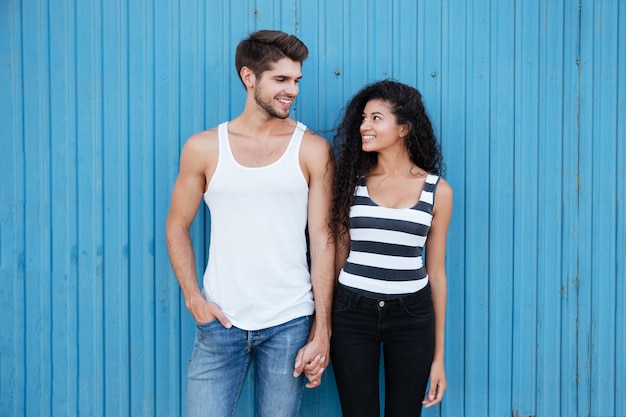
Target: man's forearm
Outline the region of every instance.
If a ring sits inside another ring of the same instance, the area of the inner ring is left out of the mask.
[[[167,243],[168,251],[172,268],[181,288],[188,309],[190,301],[196,295],[202,295],[197,281],[197,277],[195,267],[195,255],[188,231],[186,231],[174,226],[168,226],[166,239]]]
[[[312,261],[311,276],[315,306],[315,316],[314,327],[311,334],[315,336],[323,332],[325,337],[330,338],[331,326],[332,302],[334,286],[334,256],[335,248],[332,243],[324,242],[316,246],[316,249],[312,251]]]

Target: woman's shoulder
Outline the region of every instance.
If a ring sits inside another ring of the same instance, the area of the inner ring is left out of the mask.
[[[437,185],[435,192],[435,203],[440,206],[442,205],[451,206],[453,198],[453,190],[449,183],[442,177],[438,177]]]

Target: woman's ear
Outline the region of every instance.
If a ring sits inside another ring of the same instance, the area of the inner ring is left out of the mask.
[[[400,126],[400,137],[404,138],[409,135],[409,134],[411,130],[411,124],[409,123],[405,123],[401,125]]]

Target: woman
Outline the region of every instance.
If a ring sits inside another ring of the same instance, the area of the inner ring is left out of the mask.
[[[338,281],[334,303],[331,354],[343,415],[347,417],[380,416],[379,390],[380,348],[383,353],[385,381],[385,417],[419,416],[423,405],[429,407],[441,402],[446,386],[444,363],[444,334],[446,307],[446,236],[452,210],[452,189],[446,181],[438,176],[442,168],[442,156],[419,93],[415,88],[386,79],[364,87],[348,104],[334,141],[338,154],[338,166],[335,178],[332,227],[337,241],[337,265]],[[426,394],[429,378],[431,386]]]

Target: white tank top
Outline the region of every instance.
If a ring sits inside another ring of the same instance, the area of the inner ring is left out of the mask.
[[[235,161],[228,138],[227,122],[218,126],[219,157],[215,171],[203,198],[210,211],[211,228],[208,264],[203,279],[203,293],[206,299],[215,302],[236,327],[246,330],[257,330],[285,323],[295,318],[312,314],[314,306],[306,254],[307,250],[305,231],[307,220],[308,186],[300,167],[299,158],[300,143],[307,126],[298,123],[283,155],[275,162],[263,167],[245,167]]]

